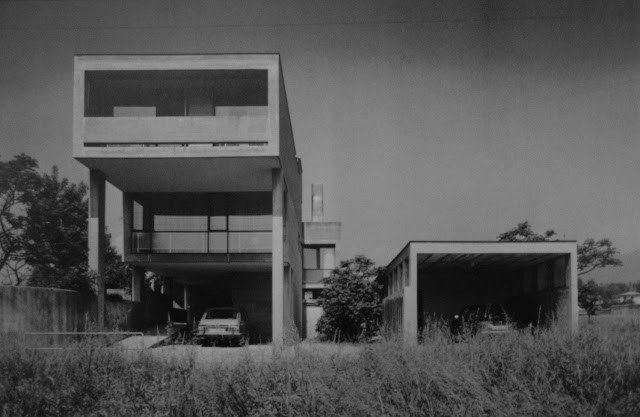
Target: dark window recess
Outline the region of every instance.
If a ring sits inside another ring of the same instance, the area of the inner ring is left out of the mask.
[[[195,195],[166,194],[160,195],[146,195],[142,198],[133,198],[132,223],[132,252],[137,253],[147,252],[156,253],[258,254],[271,252],[272,204],[271,194],[267,192],[249,192],[245,193],[218,193]]]
[[[175,116],[215,116],[215,107],[268,106],[268,70],[188,70],[174,71],[151,70],[147,71],[85,71],[85,117],[152,117]]]

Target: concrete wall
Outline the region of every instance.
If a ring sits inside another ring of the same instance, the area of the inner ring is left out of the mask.
[[[97,330],[98,306],[96,297],[87,298],[74,291],[49,288],[0,286],[0,333],[45,332],[63,332],[92,331]],[[140,330],[144,325],[144,314],[141,304],[129,301],[113,301],[107,300],[105,304],[105,330]]]
[[[382,330],[384,338],[390,339],[402,335],[403,317],[403,296],[399,295],[384,298],[383,305],[383,326]]]
[[[45,332],[60,332],[77,331],[80,321],[82,301],[80,294],[74,291],[47,288],[0,286],[0,333]]]
[[[318,338],[318,334],[316,328],[317,323],[321,316],[323,311],[322,307],[321,307],[314,303],[304,303],[304,313],[305,335],[307,339]]]
[[[281,170],[284,183],[285,198],[284,205],[284,260],[288,265],[284,272],[285,334],[292,337],[303,335],[302,292],[303,267],[302,258],[302,171],[301,164],[297,156],[288,103],[281,66],[279,72],[279,138]]]

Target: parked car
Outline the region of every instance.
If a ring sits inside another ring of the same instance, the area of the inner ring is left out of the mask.
[[[502,304],[491,303],[480,305],[471,305],[463,307],[461,311],[453,317],[450,323],[450,327],[452,335],[459,336],[466,334],[473,336],[480,334],[501,334],[508,333],[516,329],[510,320],[506,310]]]
[[[230,345],[241,346],[247,343],[248,338],[245,332],[245,318],[243,313],[240,309],[231,307],[223,308],[210,308],[206,310],[199,322],[196,332],[196,338],[201,343],[208,346],[221,344]]]

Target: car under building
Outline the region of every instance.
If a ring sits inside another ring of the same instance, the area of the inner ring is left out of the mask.
[[[577,245],[575,241],[521,242],[495,242],[410,241],[389,264],[383,283],[385,287],[383,330],[386,338],[400,337],[406,343],[417,343],[426,320],[448,320],[467,306],[493,303],[504,306],[512,320],[520,327],[557,324],[575,332],[578,326],[577,277]]]

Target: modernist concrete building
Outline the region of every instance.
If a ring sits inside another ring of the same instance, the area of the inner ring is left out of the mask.
[[[316,324],[322,313],[322,308],[317,304],[317,299],[324,286],[322,280],[330,275],[331,270],[335,268],[339,253],[339,244],[341,236],[341,223],[325,221],[324,216],[324,202],[322,185],[312,184],[312,218],[310,222],[305,222],[303,235],[304,239],[304,253],[303,257],[304,267],[303,283],[304,299],[304,333],[307,338],[317,337]]]
[[[407,343],[416,343],[425,319],[431,317],[449,319],[467,305],[494,303],[503,304],[519,323],[544,323],[553,318],[571,330],[577,330],[578,322],[577,283],[577,246],[575,241],[530,242],[437,242],[413,241],[407,244],[388,266],[388,274],[385,278],[387,296],[384,300],[384,331],[387,336],[399,336]]]
[[[133,299],[140,302],[145,271],[152,271],[170,277],[175,298],[192,314],[212,305],[234,305],[244,308],[254,330],[262,340],[282,341],[288,332],[302,333],[302,277],[301,162],[297,158],[279,55],[275,54],[246,55],[75,56],[73,147],[74,157],[90,169],[89,265],[100,277],[104,270],[105,224],[105,181],[123,191],[124,260],[133,267]],[[104,322],[104,281],[99,279],[99,322]]]

